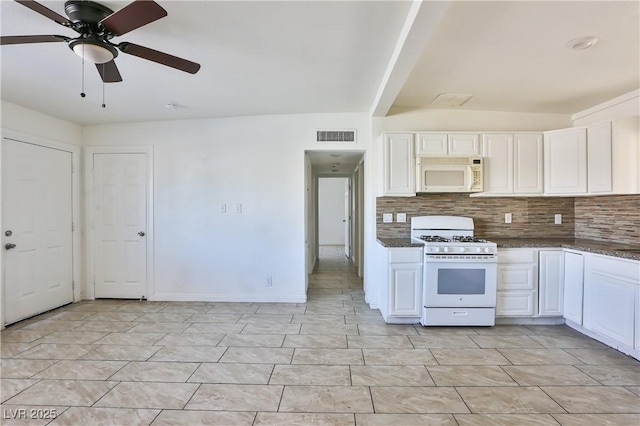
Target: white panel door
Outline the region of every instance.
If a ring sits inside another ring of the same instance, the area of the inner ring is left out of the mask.
[[[346,258],[351,258],[351,216],[350,209],[351,205],[350,200],[351,198],[350,183],[349,179],[345,179],[344,204],[344,217],[343,221],[344,225],[344,237],[345,243],[344,248]]]
[[[3,215],[2,233],[4,253],[4,295],[5,323],[12,323],[63,305],[73,301],[72,246],[72,154],[65,151],[4,139],[2,150],[2,173]]]
[[[146,241],[147,225],[146,221],[147,213],[146,197],[147,185],[146,155],[141,153],[97,154],[93,155],[93,222],[94,286],[96,298],[139,298],[147,296],[147,248]]]

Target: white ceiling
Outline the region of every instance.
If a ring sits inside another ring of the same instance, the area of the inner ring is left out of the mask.
[[[120,122],[293,113],[390,111],[430,107],[428,103],[440,93],[467,93],[474,96],[461,108],[468,109],[529,112],[574,113],[640,87],[640,3],[636,1],[568,1],[424,2],[417,14],[415,1],[179,1],[157,0],[167,11],[169,16],[117,38],[113,42],[128,41],[189,59],[202,64],[199,74],[192,75],[121,53],[116,60],[124,81],[105,85],[107,107],[102,109],[102,85],[94,66],[88,64],[85,71],[85,99],[81,98],[82,71],[80,59],[63,43],[1,46],[1,99],[83,125]],[[13,1],[1,0],[0,5],[1,35],[56,34],[71,36],[76,34]],[[594,34],[601,39],[593,49],[574,52],[564,46],[571,38]],[[64,1],[42,1],[44,5],[64,16]],[[115,11],[127,5],[128,1],[100,1]],[[380,93],[384,91],[389,104],[376,109]],[[171,102],[178,105],[177,111],[164,107]]]

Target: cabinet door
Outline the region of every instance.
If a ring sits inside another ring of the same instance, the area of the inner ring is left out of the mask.
[[[513,146],[514,156],[514,167],[513,192],[517,194],[541,194],[543,191],[543,145],[542,134],[538,133],[529,133],[525,134],[515,134]]]
[[[612,162],[612,144],[611,121],[587,127],[587,157],[588,161],[587,165],[588,179],[587,189],[589,193],[611,193],[613,189]]]
[[[422,282],[422,263],[414,263],[412,264],[390,264],[389,273],[389,316],[421,316]]]
[[[583,322],[585,327],[629,347],[634,347],[636,321],[635,310],[635,300],[640,282],[640,269],[638,262],[606,256],[588,253],[585,257],[584,306]]]
[[[452,133],[448,135],[448,154],[456,156],[480,156],[482,151],[480,148],[480,144],[478,134],[460,133]]]
[[[446,133],[418,133],[416,143],[416,155],[429,156],[446,156],[448,153],[448,146],[447,148],[448,139]]]
[[[564,287],[563,314],[565,318],[579,325],[582,325],[583,309],[583,292],[584,270],[584,259],[582,254],[571,252],[564,252]]]
[[[564,274],[564,258],[562,250],[539,250],[539,316],[561,316],[563,312],[563,293],[562,282]]]
[[[513,135],[509,134],[484,134],[482,142],[483,147],[484,167],[484,192],[496,194],[511,194],[514,189],[513,182],[514,170]]]
[[[386,134],[384,140],[384,184],[383,195],[406,196],[415,196],[415,163],[413,134]]]
[[[544,191],[548,194],[584,194],[587,190],[587,162],[586,129],[581,128],[545,133],[544,148]]]

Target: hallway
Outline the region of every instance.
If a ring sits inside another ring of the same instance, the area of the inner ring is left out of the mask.
[[[307,304],[188,302],[154,302],[130,300],[83,301],[8,327],[1,334],[1,374],[2,424],[98,425],[103,424],[151,425],[466,425],[631,425],[640,422],[640,363],[564,326],[429,327],[384,324],[378,310],[372,310],[365,304],[361,281],[344,255],[342,246],[324,247],[315,273],[310,276],[309,299]]]

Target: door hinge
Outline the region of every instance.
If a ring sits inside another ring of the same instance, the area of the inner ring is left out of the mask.
[[[75,225],[72,221],[71,227],[71,231],[74,232],[75,230]]]
[[[76,281],[72,280],[72,291],[75,291],[75,282]]]
[[[71,164],[71,173],[73,174],[75,170],[73,161]]]

